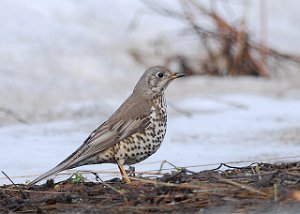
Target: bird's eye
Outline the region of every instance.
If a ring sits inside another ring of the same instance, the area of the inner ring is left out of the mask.
[[[162,78],[164,75],[164,73],[160,72],[156,75],[160,78]]]

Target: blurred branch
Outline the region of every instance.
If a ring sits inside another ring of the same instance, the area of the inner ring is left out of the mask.
[[[144,4],[150,9],[158,14],[163,15],[161,16],[165,16],[169,18],[171,18],[170,17],[178,19],[183,19],[184,17],[179,13],[173,10],[167,8],[163,6],[158,4],[155,2],[148,0],[139,0]]]
[[[262,69],[260,70],[264,73],[261,73],[261,76],[267,76],[266,61],[267,54],[266,53],[267,35],[267,5],[266,0],[261,0],[260,3],[260,33],[261,33],[260,37],[261,37],[259,53],[260,51],[260,66]]]
[[[193,42],[191,47],[186,47],[193,52],[199,51],[199,55],[185,55],[184,52],[175,53],[167,50],[165,55],[161,54],[157,55],[155,51],[158,47],[169,43],[171,41],[161,42],[154,47],[154,55],[164,61],[165,65],[177,63],[180,69],[190,75],[197,74],[220,75],[218,76],[229,75],[233,76],[238,75],[248,75],[266,77],[277,71],[282,71],[281,66],[273,66],[273,64],[292,62],[300,65],[300,57],[280,52],[267,46],[267,0],[260,1],[260,41],[253,40],[247,28],[246,22],[248,15],[248,9],[250,1],[244,0],[239,3],[243,8],[243,12],[238,25],[231,23],[221,16],[216,9],[217,1],[211,1],[210,9],[204,7],[199,0],[178,0],[181,7],[181,11],[174,10],[170,7],[157,2],[146,0],[142,1],[148,9],[159,15],[180,21],[186,24],[188,28],[180,29],[180,37],[176,42],[182,42],[185,36],[195,35],[199,45],[195,46]],[[144,54],[136,48],[129,52],[135,60],[142,64],[149,64],[148,61],[150,53]],[[227,1],[222,1],[223,5],[232,3]],[[203,21],[209,21],[213,25],[208,25]],[[156,39],[156,41],[165,41],[162,39]]]
[[[0,112],[2,112],[10,116],[20,123],[28,125],[28,122],[18,116],[17,114],[10,110],[2,107],[0,107]]]

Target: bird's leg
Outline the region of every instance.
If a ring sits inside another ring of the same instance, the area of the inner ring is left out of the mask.
[[[135,167],[133,166],[129,166],[128,170],[125,171],[131,176],[134,176],[135,178]]]
[[[119,169],[123,179],[127,184],[130,184],[131,182],[126,172],[122,163],[118,160],[117,162],[118,166]]]

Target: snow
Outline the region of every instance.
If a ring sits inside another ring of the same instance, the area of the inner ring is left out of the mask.
[[[35,1],[7,0],[1,2],[0,15],[1,31],[0,52],[1,69],[0,76],[0,106],[10,110],[28,123],[22,124],[11,115],[0,111],[0,170],[5,171],[16,183],[30,180],[55,166],[80,146],[86,137],[100,124],[111,115],[130,93],[145,67],[137,64],[131,59],[128,53],[129,48],[136,47],[148,50],[157,34],[166,38],[183,25],[179,22],[153,14],[139,1],[103,1],[91,0],[82,2],[73,0],[55,1]],[[136,171],[159,169],[161,161],[166,160],[178,166],[198,166],[189,168],[195,170],[211,169],[224,162],[236,165],[245,165],[259,161],[288,161],[300,159],[300,80],[299,75],[277,78],[263,79],[248,77],[229,78],[197,77],[180,79],[170,85],[166,93],[168,105],[168,125],[167,134],[161,148],[150,158],[136,165]],[[296,44],[300,35],[299,16],[294,1],[273,0],[268,2],[269,13],[268,20],[269,26],[268,43],[279,49],[299,54]],[[259,17],[257,12],[259,1],[250,1],[248,26],[256,37],[259,38]],[[116,165],[110,164],[81,167],[77,170],[117,171]],[[244,5],[232,0],[232,7],[235,12],[235,17],[240,17]],[[172,36],[169,51],[177,51],[184,47],[184,43],[176,44]],[[0,175],[0,184],[9,184],[5,177]],[[103,179],[111,178],[111,173],[100,173]],[[284,3],[289,13],[283,13],[281,5]],[[167,5],[172,5],[173,1],[163,1]],[[221,11],[221,1],[217,1]]]
[[[300,103],[299,99],[283,98],[272,98],[237,94],[215,96],[213,100],[209,97],[194,96],[177,101],[176,105],[185,110],[184,115],[176,109],[169,108],[169,117],[168,130],[164,142],[158,152],[140,164],[136,164],[137,171],[157,170],[164,159],[178,166],[188,166],[201,165],[190,170],[200,170],[212,168],[223,162],[237,162],[241,165],[264,160],[289,160],[289,156],[299,158],[300,149],[299,145],[300,121]],[[29,125],[14,125],[0,128],[0,136],[6,140],[1,143],[0,155],[2,160],[0,167],[15,180],[19,182],[24,182],[28,179],[32,179],[37,175],[53,167],[65,158],[77,148],[85,138],[101,121],[97,122],[91,118],[86,119],[64,121],[60,120],[52,122]],[[117,167],[111,164],[104,164],[96,166],[88,166],[80,167],[81,170],[110,170],[117,171]],[[103,178],[109,178],[112,174],[103,174]],[[0,183],[8,183],[2,176]],[[229,105],[234,101],[236,105]],[[21,175],[26,177],[17,178]]]

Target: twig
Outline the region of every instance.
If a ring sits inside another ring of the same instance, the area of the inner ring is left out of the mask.
[[[49,191],[45,191],[29,190],[24,189],[21,191],[28,193],[46,194],[60,195],[71,194],[70,192],[59,192]],[[20,191],[18,187],[18,189],[14,189],[2,188],[3,192],[4,191],[19,192]]]
[[[268,33],[267,26],[267,4],[266,0],[261,0],[260,3],[260,30],[261,36],[260,34],[261,39],[260,44],[260,51],[259,49],[260,55],[260,67],[263,68],[261,72],[262,72],[261,75],[264,76],[268,76],[267,70],[266,67],[266,52],[267,34]]]
[[[267,194],[254,188],[244,184],[241,184],[235,181],[223,178],[221,178],[215,177],[220,181],[222,181],[229,184],[240,187],[241,188],[248,190],[252,192],[258,193],[262,195],[270,197],[269,196],[269,194]]]
[[[27,197],[24,193],[12,180],[4,171],[1,171],[4,176],[18,189],[19,189],[19,191],[21,194],[23,198],[23,199],[27,199]]]
[[[104,181],[97,175],[97,178],[101,181],[103,186],[111,189],[119,194],[123,197],[125,204],[128,204],[128,200],[125,194],[114,187],[110,185]]]
[[[172,169],[177,169],[178,167],[166,160],[163,160],[161,163],[161,164],[159,168],[158,172],[161,172],[163,168],[164,165],[167,164],[172,165],[170,166],[175,167]]]
[[[103,182],[99,175],[95,172],[91,171],[89,172],[91,173],[95,176],[95,180],[98,181],[99,181],[99,180]]]
[[[188,189],[195,189],[200,190],[204,192],[209,192],[217,190],[215,189],[207,189],[207,187],[203,186],[194,185],[185,183],[180,184],[168,183],[152,180],[145,179],[134,177],[132,177],[129,179],[139,181],[145,183],[150,183],[155,185],[158,186],[158,185],[163,186],[175,187],[179,188]]]
[[[223,166],[234,169],[242,169],[246,167],[237,167],[228,165],[224,163],[219,163],[221,164],[217,167],[211,170],[211,171],[215,171],[218,170]]]

